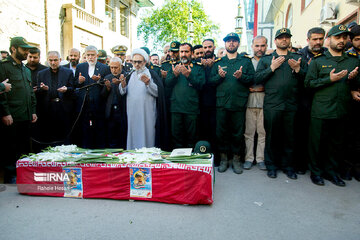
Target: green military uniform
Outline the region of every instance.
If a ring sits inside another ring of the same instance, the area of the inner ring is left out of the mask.
[[[249,86],[253,83],[254,69],[251,61],[249,57],[237,54],[237,57],[233,59],[229,59],[228,56],[223,57],[216,60],[212,68],[209,81],[209,84],[213,84],[217,85],[216,94],[216,134],[218,142],[218,148],[220,153],[232,153],[235,155],[240,155],[243,136],[244,132],[245,114],[246,106],[249,93]],[[233,74],[243,66],[240,80],[233,76]],[[225,78],[221,77],[218,72],[220,65],[226,73]]]
[[[1,122],[2,141],[1,144],[4,162],[2,162],[5,168],[5,181],[10,182],[15,175],[15,164],[16,162],[22,154],[28,154],[30,150],[30,144],[29,125],[32,118],[32,114],[36,114],[36,99],[31,84],[31,75],[30,70],[21,63],[17,64],[11,56],[10,56],[0,62],[0,81],[4,81],[5,79],[9,79],[9,83],[13,86],[10,92],[0,94],[0,117],[11,115],[13,119],[13,124],[6,126]]]
[[[342,56],[332,56],[330,52],[325,52],[314,57],[310,64],[308,72],[305,81],[305,87],[314,88],[315,92],[312,104],[311,114],[310,133],[309,146],[310,162],[309,167],[312,173],[319,176],[323,174],[330,176],[337,175],[337,168],[339,161],[345,156],[341,155],[343,146],[345,127],[345,118],[349,111],[351,98],[350,90],[352,87],[356,89],[358,85],[358,75],[355,79],[349,80],[348,75],[336,82],[331,82],[330,77],[330,72],[335,68],[335,74],[343,70],[348,70],[349,73],[360,65],[359,59],[351,54],[343,53]],[[326,156],[321,158],[320,147],[325,139],[328,141],[326,152]],[[326,162],[320,162],[323,158]]]
[[[170,110],[171,114],[171,130],[173,142],[175,148],[186,147],[194,147],[196,142],[197,124],[197,120],[199,112],[199,91],[205,83],[205,72],[200,63],[193,62],[190,64],[191,72],[188,78],[181,74],[177,78],[174,74],[172,68],[168,72],[165,81],[165,85],[168,89],[172,89]]]
[[[150,62],[150,64],[149,69],[155,71],[158,75],[161,80],[161,66],[157,65],[154,64]]]
[[[273,57],[277,58],[280,57],[275,50],[272,54],[263,56],[259,61],[255,75],[255,84],[264,84],[265,92],[264,103],[263,107],[264,111],[264,125],[266,134],[265,153],[265,163],[268,170],[275,170],[279,167],[286,171],[293,170],[294,131],[294,121],[298,103],[297,95],[299,84],[302,84],[307,70],[307,62],[301,61],[300,66],[300,70],[297,74],[289,65],[287,60],[291,59],[298,60],[301,56],[301,54],[289,52],[285,56],[285,61],[273,73],[270,67]]]

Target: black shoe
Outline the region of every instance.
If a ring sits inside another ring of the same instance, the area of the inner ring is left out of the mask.
[[[297,179],[297,176],[294,170],[285,170],[284,172],[287,176],[289,178],[294,180]]]
[[[296,173],[300,175],[305,175],[306,174],[306,170],[297,170]]]
[[[332,183],[337,186],[344,187],[346,186],[346,183],[345,182],[341,180],[341,178],[336,175],[332,175],[334,176],[329,176],[324,179],[326,179],[330,181]]]
[[[340,175],[341,179],[348,181],[352,180],[352,176],[351,171],[346,171]]]
[[[326,185],[324,183],[324,182],[323,178],[321,176],[312,174],[310,176],[312,182],[317,185],[322,186]]]
[[[267,175],[269,178],[276,178],[277,177],[277,173],[276,170],[268,170]]]

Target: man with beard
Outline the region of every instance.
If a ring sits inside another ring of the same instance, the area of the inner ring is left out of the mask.
[[[267,176],[273,178],[277,178],[277,169],[282,169],[289,179],[297,179],[293,164],[294,136],[294,123],[296,110],[298,105],[297,96],[298,86],[302,84],[306,73],[307,63],[301,59],[301,55],[297,53],[293,53],[288,51],[292,36],[290,30],[286,28],[282,28],[276,32],[274,41],[276,48],[274,52],[261,58],[258,64],[255,76],[255,83],[264,85],[265,90],[264,105],[264,124],[266,133],[265,154],[265,162],[267,170]]]
[[[180,42],[174,41],[172,43],[171,41],[169,52],[169,58],[171,59],[163,61],[161,67],[161,77],[164,79],[166,79],[167,75],[167,73],[171,70],[172,66],[177,64],[180,62],[179,59],[179,52]]]
[[[31,72],[32,86],[34,90],[35,91],[36,91],[37,83],[37,76],[38,72],[42,70],[48,68],[40,63],[40,49],[36,48],[32,48],[34,49],[30,49],[29,53],[27,57],[27,62],[26,67],[28,67],[29,68]]]
[[[346,145],[346,153],[345,160],[341,169],[341,178],[345,180],[351,180],[352,176],[358,181],[360,181],[360,163],[359,159],[360,153],[360,139],[359,135],[360,131],[360,126],[359,122],[360,116],[360,89],[355,89],[357,90],[352,91],[353,100],[351,102],[351,106],[348,121],[346,125],[347,126]],[[351,28],[352,35],[350,36],[352,44],[352,48],[348,52],[349,55],[357,56],[360,60],[360,26],[356,25]]]
[[[50,146],[62,144],[69,144],[69,139],[66,138],[69,133],[71,125],[71,116],[73,109],[73,91],[74,77],[72,71],[68,68],[60,66],[61,59],[58,51],[49,51],[47,61],[50,67],[39,72],[37,78],[37,86],[38,114],[39,118],[37,130],[41,133],[37,140],[48,143],[47,146]]]
[[[29,131],[30,123],[33,123],[37,121],[36,109],[36,99],[31,84],[31,74],[29,69],[25,67],[22,61],[26,60],[29,50],[33,48],[27,42],[23,37],[15,37],[11,39],[10,46],[10,51],[11,55],[4,59],[0,63],[0,82],[8,79],[8,83],[12,85],[13,90],[5,93],[0,94],[0,116],[1,118],[0,131],[2,135],[0,144],[3,157],[2,165],[5,169],[4,183],[15,183],[16,179],[16,171],[15,164],[21,155],[30,153],[30,138]]]
[[[75,76],[76,67],[79,63],[80,59],[80,51],[78,49],[74,48],[73,48],[69,50],[69,63],[63,66],[69,68],[73,71],[73,75]]]
[[[193,51],[194,52],[193,55],[193,59],[199,61],[201,61],[202,58],[204,58],[204,49],[202,45],[195,45]]]
[[[152,54],[150,57],[150,60],[153,65],[159,65],[160,63],[159,59],[159,55],[155,53],[156,54]]]
[[[200,108],[199,125],[199,129],[200,139],[210,142],[212,150],[215,154],[217,153],[216,148],[216,86],[209,83],[211,71],[212,67],[214,63],[218,58],[214,55],[215,48],[213,39],[205,39],[202,44],[204,51],[204,57],[201,61],[205,71],[205,83],[200,93]],[[219,164],[218,159],[219,158],[215,158],[216,164],[217,165]]]
[[[182,43],[180,46],[180,57],[181,63],[174,66],[174,64],[166,76],[165,84],[168,88],[172,89],[170,110],[171,114],[171,132],[174,148],[179,148],[186,147],[193,148],[197,140],[197,122],[199,111],[199,92],[205,82],[205,73],[201,63],[193,62],[192,63],[191,58],[193,51],[192,45],[188,43]]]
[[[246,152],[244,165],[244,169],[250,169],[255,159],[254,151],[255,133],[257,133],[256,156],[256,160],[258,167],[262,170],[267,170],[264,161],[265,135],[263,112],[263,105],[265,93],[264,92],[264,86],[260,84],[261,85],[254,85],[249,88],[250,92],[248,100],[246,112],[245,129],[245,138]],[[251,60],[255,70],[261,57],[264,56],[267,49],[267,38],[263,36],[258,36],[253,39],[252,43],[252,47],[254,55]]]
[[[313,90],[309,88],[305,88],[303,84],[299,85],[298,93],[299,103],[295,119],[295,134],[294,165],[295,169],[298,174],[305,174],[309,160],[308,151],[304,150],[308,148],[308,137],[310,121],[310,116],[311,106],[313,95]],[[324,53],[328,49],[324,47],[323,48],[325,32],[324,29],[317,27],[310,29],[307,34],[307,39],[308,45],[299,51],[302,56],[302,60],[310,64],[311,61],[316,55]]]
[[[359,61],[357,57],[344,52],[346,42],[348,37],[351,33],[345,25],[336,25],[329,30],[328,37],[330,40],[330,45],[328,51],[323,54],[318,55],[311,61],[305,81],[305,86],[315,90],[311,111],[311,117],[309,137],[309,147],[311,179],[314,184],[320,185],[324,185],[323,177],[327,179],[337,186],[345,186],[346,184],[339,178],[338,165],[344,156],[343,147],[345,132],[346,116],[347,116],[351,98],[350,89],[358,90],[358,71]]]
[[[105,148],[105,143],[106,135],[104,134],[105,130],[105,99],[101,96],[101,91],[103,87],[101,84],[106,75],[110,74],[110,70],[108,66],[97,61],[97,57],[98,51],[96,47],[90,45],[85,48],[86,62],[77,65],[75,76],[75,87],[82,89],[78,90],[76,107],[79,114],[81,110],[81,116],[79,120],[79,124],[82,132],[82,146],[85,148]]]
[[[216,93],[216,105],[217,109],[216,116],[216,134],[218,142],[217,146],[220,153],[220,165],[218,169],[219,172],[225,172],[229,166],[228,154],[232,154],[232,163],[233,171],[237,174],[242,173],[242,167],[240,162],[241,148],[243,142],[244,134],[245,113],[247,100],[249,93],[249,88],[253,82],[254,74],[254,70],[250,58],[246,56],[236,53],[239,47],[240,41],[238,34],[234,33],[229,33],[224,39],[227,55],[215,62],[211,72],[210,83],[217,86]]]
[[[126,148],[126,114],[124,114],[125,110],[124,98],[120,94],[119,89],[119,85],[122,80],[124,80],[124,74],[122,70],[123,67],[121,59],[116,57],[110,59],[109,68],[110,66],[111,74],[105,76],[105,86],[103,87],[102,94],[106,100],[105,116],[107,121],[108,141],[109,147],[114,148]]]

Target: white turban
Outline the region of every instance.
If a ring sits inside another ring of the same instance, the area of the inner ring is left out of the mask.
[[[146,64],[149,60],[149,57],[147,53],[142,49],[134,49],[131,55],[132,60],[133,58],[133,56],[138,54],[139,55],[143,56]]]

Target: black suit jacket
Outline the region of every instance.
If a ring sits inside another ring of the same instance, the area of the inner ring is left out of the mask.
[[[111,112],[111,108],[113,104],[115,95],[117,96],[118,102],[116,103],[122,110],[126,110],[126,106],[124,102],[125,100],[125,96],[121,96],[119,89],[119,85],[112,83],[112,79],[116,77],[112,74],[108,74],[110,75],[105,76],[105,80],[109,80],[111,83],[111,87],[110,91],[108,91],[106,86],[103,87],[101,95],[106,99],[105,116],[108,119],[110,116]],[[123,74],[124,74],[124,72],[120,73]]]
[[[107,65],[97,62],[95,66],[94,75],[100,74],[101,78],[98,85],[89,86],[88,91],[88,96],[85,103],[84,108],[85,111],[89,111],[93,113],[100,114],[104,114],[105,106],[105,99],[101,95],[101,93],[103,86],[102,84],[105,76],[111,73],[110,69]],[[77,65],[75,75],[75,87],[80,88],[97,82],[93,81],[88,74],[89,65],[86,61],[86,63],[82,63]],[[87,89],[76,90],[77,98],[76,108],[79,113],[81,108]],[[85,77],[85,81],[83,83],[79,83],[79,76],[80,74]]]

